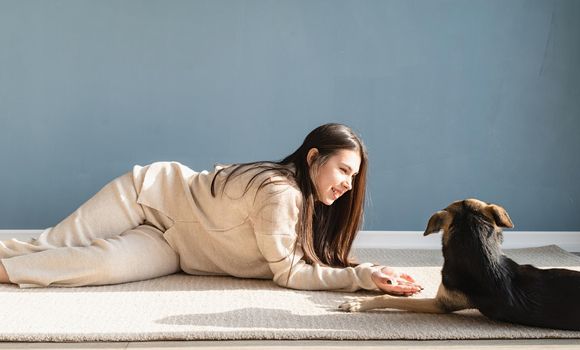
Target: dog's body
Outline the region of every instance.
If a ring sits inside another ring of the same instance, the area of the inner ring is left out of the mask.
[[[349,311],[361,311],[378,308],[391,308],[417,312],[438,313],[447,313],[464,309],[475,308],[488,317],[492,319],[533,326],[571,330],[580,330],[580,272],[564,269],[539,269],[530,265],[520,265],[504,255],[501,250],[502,234],[501,227],[513,227],[511,220],[503,208],[473,199],[455,202],[431,217],[424,235],[443,230],[442,240],[444,261],[442,272],[442,282],[435,298],[408,298],[385,295],[363,298],[341,304],[340,308]]]

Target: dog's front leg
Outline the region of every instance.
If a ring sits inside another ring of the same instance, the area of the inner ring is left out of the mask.
[[[351,312],[365,311],[367,310],[389,308],[415,312],[430,313],[445,313],[450,312],[435,298],[416,298],[396,297],[388,295],[380,295],[382,296],[358,298],[344,303],[339,306],[340,309]]]
[[[384,295],[373,297],[364,297],[355,299],[344,303],[339,306],[340,309],[351,312],[364,311],[374,309],[389,308],[409,311],[413,312],[430,313],[447,313],[464,309],[470,308],[471,306],[467,298],[462,293],[455,291],[450,291],[441,284],[435,298],[414,298],[396,297],[388,295]]]

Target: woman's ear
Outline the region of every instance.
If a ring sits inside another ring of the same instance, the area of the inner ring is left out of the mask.
[[[311,166],[314,159],[318,156],[319,152],[317,148],[312,148],[308,151],[307,156],[307,162],[308,166]]]

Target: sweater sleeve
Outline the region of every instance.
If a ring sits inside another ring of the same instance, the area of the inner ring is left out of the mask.
[[[303,250],[299,247],[294,248],[294,243],[296,239],[296,228],[299,218],[299,210],[302,197],[300,191],[291,186],[286,184],[268,184],[257,192],[254,203],[251,217],[258,246],[274,275],[273,279],[276,284],[288,288],[304,290],[326,290],[355,291],[361,289],[377,289],[371,278],[371,274],[376,268],[370,263],[361,264],[355,267],[338,268],[306,263],[303,259]]]

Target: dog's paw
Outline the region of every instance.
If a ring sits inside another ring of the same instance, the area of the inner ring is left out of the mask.
[[[349,312],[357,312],[361,310],[361,302],[355,299],[351,301],[345,302],[339,306],[339,309]]]

